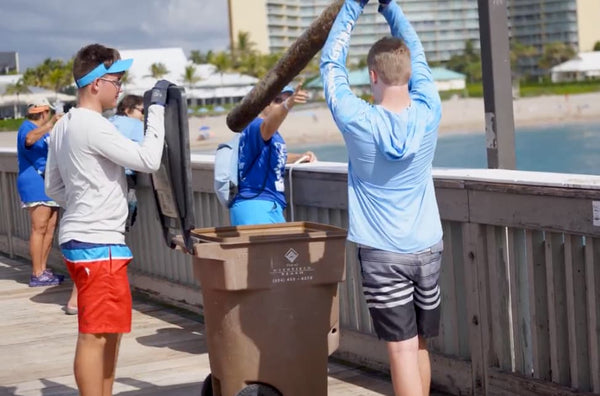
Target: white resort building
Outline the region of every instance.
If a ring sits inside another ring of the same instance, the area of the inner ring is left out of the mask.
[[[593,79],[600,79],[600,51],[596,51],[594,52],[584,52],[580,53],[574,58],[568,61],[555,66],[551,70],[551,76],[552,82],[583,81]]]
[[[188,60],[182,48],[159,48],[155,49],[120,50],[121,57],[125,59],[132,58],[134,61],[128,73],[128,83],[123,86],[123,92],[141,95],[155,84],[157,79],[151,75],[151,66],[156,63],[161,63],[168,72],[161,77],[185,88],[189,105],[202,105],[235,103],[241,100],[252,88],[258,80],[254,77],[235,73],[219,73],[214,65],[208,64],[197,65]],[[194,67],[197,82],[191,83],[185,81],[185,71],[188,66]]]

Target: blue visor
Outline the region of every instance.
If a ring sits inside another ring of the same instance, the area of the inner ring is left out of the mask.
[[[121,73],[127,71],[131,66],[133,62],[133,59],[127,59],[123,60],[117,60],[107,69],[103,63],[101,63],[87,74],[82,77],[76,81],[77,88],[82,88],[88,85],[96,79],[108,74]]]

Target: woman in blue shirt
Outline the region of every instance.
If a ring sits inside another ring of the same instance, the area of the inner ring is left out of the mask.
[[[60,284],[65,277],[54,275],[47,267],[47,261],[50,250],[58,216],[58,205],[44,193],[44,175],[48,150],[47,142],[50,130],[61,115],[51,115],[50,111],[51,107],[47,100],[43,99],[28,105],[28,112],[25,120],[19,128],[17,138],[18,171],[17,186],[23,208],[28,208],[31,220],[31,231],[29,244],[32,263],[32,273],[29,283],[30,287],[50,286]]]

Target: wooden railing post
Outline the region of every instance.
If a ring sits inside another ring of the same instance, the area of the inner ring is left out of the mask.
[[[469,325],[469,334],[471,353],[472,381],[473,395],[487,395],[488,352],[489,348],[488,331],[488,314],[486,306],[486,291],[481,287],[481,280],[485,276],[480,266],[485,265],[485,255],[484,229],[481,225],[472,223],[463,223],[464,257],[465,266],[466,296]]]
[[[2,202],[2,210],[6,229],[7,237],[8,253],[10,258],[14,258],[14,250],[12,234],[13,225],[12,222],[13,217],[10,212],[10,204],[8,200],[11,195],[10,192],[7,179],[6,172],[0,170],[0,195]]]

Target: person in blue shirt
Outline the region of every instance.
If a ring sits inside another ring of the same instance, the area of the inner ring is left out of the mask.
[[[386,340],[395,395],[429,395],[430,367],[426,338],[438,336],[441,296],[438,284],[443,246],[441,224],[431,172],[441,116],[441,102],[419,38],[398,4],[390,0],[379,0],[379,10],[391,28],[391,37],[385,37],[373,44],[367,56],[367,62],[374,104],[368,103],[353,95],[348,82],[348,74],[345,66],[351,33],[368,0],[346,0],[334,23],[322,52],[320,65],[326,100],[337,126],[342,133],[348,152],[348,180],[349,240],[357,244],[362,274],[363,290],[378,338]]]
[[[143,98],[138,95],[128,94],[122,98],[117,107],[116,114],[109,119],[125,137],[139,143],[143,141],[144,137],[144,128],[143,124],[144,116]]]
[[[49,132],[61,115],[51,115],[51,106],[45,98],[28,105],[26,118],[20,127],[17,134],[17,146],[18,166],[17,187],[23,207],[29,211],[31,222],[31,230],[29,242],[29,247],[32,264],[32,272],[29,282],[29,287],[37,287],[59,285],[65,277],[56,275],[46,266],[51,247],[58,216],[59,205],[44,193],[44,176],[48,151]]]
[[[288,86],[241,132],[239,147],[239,162],[238,166],[239,176],[238,193],[230,207],[230,219],[231,225],[265,224],[286,222],[283,213],[286,205],[284,182],[285,163],[308,162],[316,161],[316,156],[310,151],[300,154],[288,153],[284,139],[278,130],[281,125],[294,105],[300,103],[306,103],[309,94],[301,88],[301,82],[295,90]]]
[[[143,97],[138,95],[129,94],[124,96],[118,104],[116,114],[109,119],[124,136],[135,142],[139,143],[143,141],[144,137],[144,116]],[[125,168],[128,190],[127,195],[129,212],[126,224],[126,231],[129,231],[135,222],[137,211],[137,198],[136,194],[137,176],[131,169]]]

